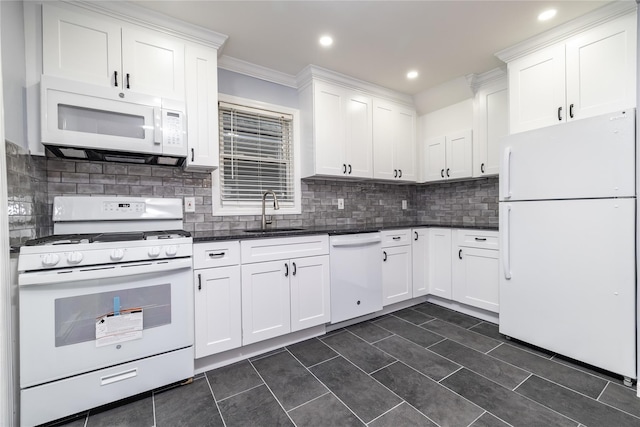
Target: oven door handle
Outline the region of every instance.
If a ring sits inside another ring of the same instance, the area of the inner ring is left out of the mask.
[[[23,273],[19,274],[19,286],[45,285],[52,285],[60,283],[105,279],[129,276],[149,274],[192,268],[192,258],[179,258],[177,259],[136,262],[137,263],[86,267],[70,269],[51,270]]]

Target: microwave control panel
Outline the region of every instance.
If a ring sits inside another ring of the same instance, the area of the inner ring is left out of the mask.
[[[173,111],[163,110],[163,121],[162,125],[163,133],[163,144],[166,146],[176,146],[180,147],[184,145],[183,136],[183,117],[182,113]]]

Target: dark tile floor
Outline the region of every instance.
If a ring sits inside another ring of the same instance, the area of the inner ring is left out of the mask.
[[[355,325],[266,354],[198,375],[191,384],[171,386],[69,418],[58,425],[75,426],[241,426],[460,426],[464,427],[531,426],[617,427],[640,426],[640,402],[634,389],[622,386],[620,378],[514,341],[506,341],[495,325],[430,304],[425,303],[389,315]]]

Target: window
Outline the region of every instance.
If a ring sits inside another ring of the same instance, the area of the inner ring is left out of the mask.
[[[213,173],[213,215],[259,215],[261,211],[263,193],[268,190],[273,190],[277,195],[280,208],[276,214],[293,214],[301,212],[300,178],[298,160],[298,111],[288,108],[220,94],[219,111],[219,142],[220,164],[219,169]],[[269,195],[268,207],[273,206]]]

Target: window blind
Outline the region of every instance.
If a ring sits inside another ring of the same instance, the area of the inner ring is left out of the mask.
[[[293,133],[293,119],[290,115],[232,104],[219,102],[220,180],[220,201],[222,206],[255,206],[261,204],[263,191],[274,190],[282,207],[294,206]]]

